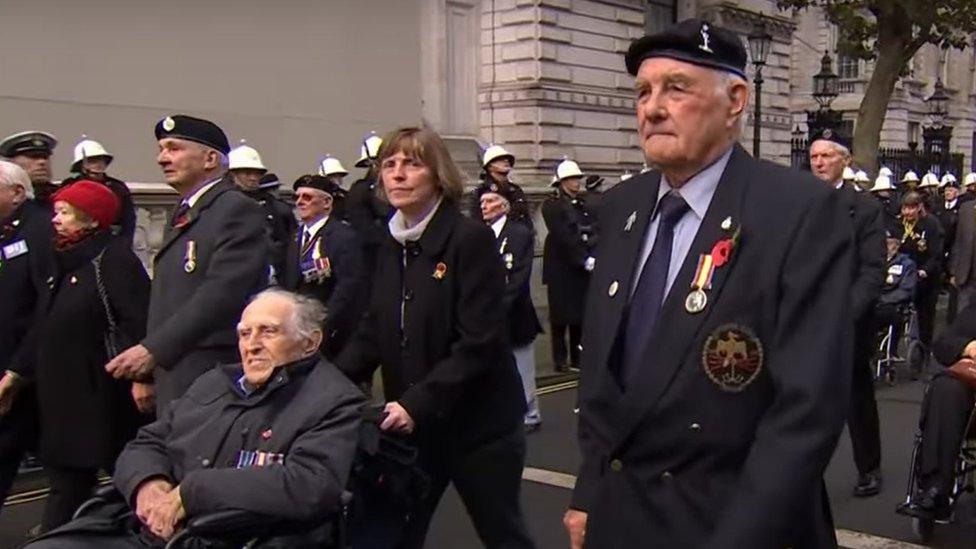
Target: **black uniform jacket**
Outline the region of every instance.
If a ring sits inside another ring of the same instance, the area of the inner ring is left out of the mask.
[[[275,271],[275,276],[280,280],[284,273],[288,247],[297,225],[296,219],[291,206],[279,198],[271,191],[263,189],[243,193],[256,201],[261,209],[265,224],[266,234],[269,241],[270,263]]]
[[[482,223],[463,216],[456,206],[445,201],[439,206],[419,240],[404,248],[390,236],[378,253],[370,309],[356,335],[336,362],[354,381],[370,379],[375,368],[381,365],[386,401],[398,401],[415,420],[418,437],[434,434],[441,444],[445,435],[453,446],[472,447],[517,428],[525,411],[525,401],[513,356],[505,335],[504,284],[504,273],[492,231]]]
[[[543,282],[547,287],[549,299],[549,311],[552,322],[558,324],[581,324],[583,316],[583,303],[590,274],[585,269],[585,261],[591,254],[588,235],[584,239],[584,229],[593,225],[592,216],[582,196],[572,197],[559,190],[556,196],[548,198],[542,205],[542,213],[548,232],[543,247]]]
[[[531,298],[531,277],[534,254],[533,234],[529,228],[522,224],[507,219],[496,240],[505,270],[506,287],[503,301],[507,312],[507,320],[509,340],[513,347],[522,347],[531,343],[542,330]]]
[[[851,375],[852,340],[849,298],[854,256],[849,211],[840,194],[807,175],[753,159],[736,144],[701,226],[665,301],[638,380],[623,394],[612,373],[617,359],[612,351],[635,277],[635,270],[661,177],[656,171],[636,176],[605,193],[601,222],[603,233],[588,298],[582,345],[579,434],[583,460],[571,506],[590,512],[585,541],[590,548],[676,547],[757,549],[807,546],[810,539],[833,540],[833,526],[823,512],[821,476],[832,454],[845,420]],[[706,308],[697,314],[686,311],[685,303],[700,255],[739,233],[728,263],[715,270]]]
[[[949,258],[949,274],[954,277],[957,287],[971,285],[971,281],[976,279],[976,245],[976,201],[970,200],[960,204],[953,244]]]
[[[948,271],[949,259],[948,255],[952,251],[956,235],[959,216],[961,210],[962,202],[958,199],[947,208],[945,200],[940,200],[936,205],[936,216],[943,230],[944,237],[943,244],[943,254],[945,257],[944,265]]]
[[[849,184],[844,184],[839,190],[847,201],[851,219],[856,253],[853,285],[851,289],[851,302],[852,318],[856,322],[866,319],[872,312],[880,294],[884,276],[883,271],[886,252],[884,215],[882,209],[875,199],[863,192],[858,192]]]
[[[264,230],[264,220],[258,206],[225,178],[201,196],[190,210],[180,228],[168,228],[159,252],[154,259],[154,272],[148,321],[148,334],[143,343],[153,355],[159,368],[165,371],[165,381],[157,375],[157,385],[164,398],[177,396],[192,383],[201,370],[195,366],[181,371],[180,362],[195,350],[203,348],[237,349],[236,325],[249,297],[264,288],[267,280],[268,244]],[[166,404],[157,398],[160,407]]]
[[[386,224],[392,212],[392,207],[377,196],[375,180],[363,178],[355,181],[350,188],[343,201],[343,212],[346,218],[359,235],[362,243],[366,248],[375,249],[384,240],[387,233]]]
[[[159,476],[179,485],[184,507],[190,517],[222,510],[237,509],[293,520],[307,521],[329,516],[337,510],[341,491],[345,488],[354,455],[365,396],[330,364],[317,356],[278,368],[264,387],[246,397],[237,383],[243,372],[240,364],[220,366],[199,377],[181,398],[175,400],[159,420],[141,429],[135,439],[127,445],[117,461],[113,482],[130,503],[134,503],[140,483]]]
[[[101,280],[115,321],[129,343],[144,337],[150,290],[150,282],[141,262],[134,254],[127,239],[102,231],[57,254],[53,287],[41,297],[38,321],[31,339],[37,345],[35,374],[40,426],[40,456],[46,464],[67,467],[89,468],[110,467],[125,443],[133,437],[140,423],[140,418],[130,395],[131,382],[113,379],[103,368],[108,361],[104,338],[109,328],[105,306],[100,296],[92,260],[101,254]]]
[[[909,256],[917,265],[919,270],[927,271],[926,284],[931,284],[937,281],[943,266],[943,246],[944,236],[942,228],[936,217],[930,214],[919,217],[911,233],[904,231],[900,251]]]
[[[358,326],[365,309],[367,300],[362,246],[356,233],[348,223],[331,216],[308,243],[308,254],[301,250],[302,228],[297,231],[293,238],[289,239],[288,259],[284,273],[284,288],[313,297],[325,305],[327,312],[322,349],[325,356],[335,356]],[[314,250],[318,250],[321,259],[317,267],[313,261],[306,261]]]
[[[110,189],[116,195],[119,200],[119,210],[116,220],[112,225],[112,229],[114,234],[124,237],[131,245],[136,227],[136,211],[131,192],[125,182],[110,176],[106,176],[105,181],[101,182]],[[73,174],[61,182],[61,189],[81,179],[88,179],[87,175],[79,174]]]
[[[48,208],[32,200],[28,200],[17,208],[8,218],[0,221],[0,327],[0,369],[11,369],[25,376],[31,376],[34,361],[30,351],[22,351],[22,345],[34,319],[38,298],[48,291],[48,277],[52,274],[53,262],[53,252],[51,220],[52,214]]]

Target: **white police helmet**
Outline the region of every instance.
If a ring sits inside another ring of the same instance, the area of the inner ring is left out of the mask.
[[[319,175],[329,177],[327,176],[338,175],[344,176],[348,174],[348,171],[344,168],[339,160],[331,155],[327,155],[321,162],[318,171]]]
[[[103,157],[107,159],[110,164],[114,157],[106,150],[102,144],[96,141],[84,138],[87,136],[82,136],[83,138],[74,148],[73,162],[71,168],[71,172],[81,172],[82,166],[82,161],[87,158]]]
[[[228,168],[231,170],[240,169],[250,169],[254,170],[267,171],[267,169],[263,164],[260,156],[257,150],[251,147],[246,145],[246,141],[242,140],[241,145],[231,150],[228,155],[229,164]]]

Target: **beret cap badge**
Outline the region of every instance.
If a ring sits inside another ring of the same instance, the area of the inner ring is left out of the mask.
[[[173,118],[168,116],[163,120],[162,125],[163,129],[167,131],[172,131],[175,127],[175,122]]]

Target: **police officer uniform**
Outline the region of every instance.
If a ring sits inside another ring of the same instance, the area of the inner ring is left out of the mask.
[[[319,164],[318,175],[331,179],[335,184],[335,191],[333,195],[333,204],[332,215],[334,215],[339,219],[347,220],[345,209],[346,205],[347,190],[342,187],[342,179],[349,174],[339,160],[331,155],[326,155]]]
[[[877,200],[880,204],[885,218],[885,222],[897,220],[900,213],[900,200],[898,195],[897,188],[893,185],[889,176],[879,175],[876,179],[874,185],[869,191]]]
[[[501,182],[494,181],[488,171],[488,166],[491,162],[503,158],[508,158],[514,167],[515,157],[501,146],[495,145],[489,145],[482,154],[481,162],[483,170],[481,174],[482,181],[472,190],[469,205],[469,216],[474,219],[481,219],[480,202],[480,197],[487,192],[493,192],[501,194],[507,198],[510,204],[509,219],[525,225],[534,233],[534,227],[526,196],[522,188],[509,179]]]
[[[748,547],[828,547],[836,544],[821,479],[844,423],[851,376],[852,343],[848,293],[854,271],[850,213],[843,196],[811,177],[752,157],[737,143],[673,194],[661,173],[653,171],[634,177],[605,193],[600,222],[603,231],[587,298],[579,403],[579,438],[583,459],[570,507],[588,512],[585,546],[607,549],[648,546],[713,548]],[[658,55],[743,75],[747,56],[737,34],[694,19],[634,42],[625,59],[633,76],[644,59]],[[677,269],[670,269],[671,248],[680,251],[673,256]]]
[[[958,309],[958,291],[956,287],[948,283],[950,272],[950,256],[954,246],[959,215],[962,201],[958,195],[955,199],[951,201],[944,199],[937,201],[935,207],[935,216],[938,220],[944,232],[943,252],[943,285],[949,296],[946,317],[946,322],[951,323],[954,319]],[[953,178],[946,178],[945,187],[959,188],[958,182]]]
[[[96,179],[83,172],[83,160],[87,158],[105,158],[110,165],[114,157],[106,150],[102,144],[94,140],[84,139],[75,146],[74,153],[74,160],[70,169],[71,175],[60,182],[62,188],[80,180],[85,179],[99,182],[112,190],[119,200],[119,213],[112,227],[113,234],[120,235],[131,245],[133,241],[136,225],[136,211],[131,192],[125,182],[105,174],[103,179]]]
[[[558,372],[579,368],[579,349],[583,319],[583,308],[589,280],[587,264],[591,260],[593,216],[583,195],[571,196],[559,186],[553,195],[542,203],[542,213],[548,232],[544,243],[543,256],[543,282],[547,288],[553,361]],[[572,167],[567,165],[566,177],[554,177],[553,186],[558,187],[561,180],[567,177],[582,177],[579,167],[574,165],[576,170],[568,170]],[[566,344],[567,330],[569,338],[568,351]]]
[[[195,379],[218,363],[231,363],[237,360],[237,322],[250,297],[266,286],[269,246],[264,230],[265,220],[259,207],[250,199],[238,191],[229,175],[207,183],[186,197],[177,208],[153,262],[154,277],[151,290],[147,335],[142,343],[157,361],[154,372],[158,412],[162,412],[171,400],[182,395]],[[199,142],[226,154],[230,149],[224,132],[211,122],[186,116],[174,115],[159,122],[154,130],[157,140],[169,137]]]
[[[21,155],[39,154],[50,158],[58,142],[56,138],[49,133],[41,131],[26,131],[11,135],[0,141],[0,156],[11,160],[15,157]],[[38,202],[50,206],[49,197],[57,190],[57,186],[51,181],[42,182],[31,180],[34,188],[35,198]]]
[[[34,319],[40,297],[47,293],[53,272],[53,232],[51,226],[49,209],[29,198],[7,218],[0,221],[0,328],[0,369],[12,371],[21,377],[22,386],[9,412],[0,419],[0,499],[5,498],[16,475],[25,451],[33,448],[36,443],[37,412],[34,391],[29,381],[33,374],[34,358],[23,344]]]
[[[323,329],[324,337],[321,348],[323,355],[330,359],[334,359],[358,326],[365,311],[367,300],[362,246],[357,235],[348,222],[331,214],[313,223],[300,225],[289,242],[283,282],[283,286],[292,291],[315,298],[324,304],[327,312],[326,323]],[[332,195],[339,187],[325,177],[306,175],[295,181],[294,190],[304,187],[317,189]]]
[[[388,233],[386,224],[393,212],[392,207],[377,195],[377,169],[375,163],[382,141],[380,137],[372,133],[364,139],[360,157],[354,166],[367,169],[366,174],[352,184],[343,201],[342,209],[346,218],[357,233],[362,244],[365,269],[369,279],[367,283],[367,293],[371,287],[372,276],[375,271],[376,253]]]

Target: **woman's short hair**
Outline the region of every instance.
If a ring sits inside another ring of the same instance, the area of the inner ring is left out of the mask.
[[[382,163],[390,157],[400,152],[407,156],[418,160],[430,170],[434,185],[439,189],[440,193],[445,200],[455,203],[461,199],[464,189],[461,173],[452,159],[446,145],[436,132],[426,127],[403,127],[389,133],[383,137],[383,142],[378,155],[378,164],[380,168],[379,178],[382,179]]]

